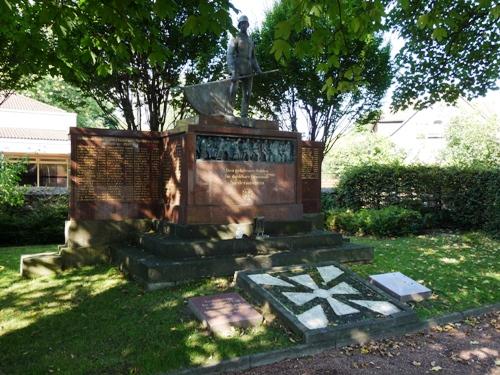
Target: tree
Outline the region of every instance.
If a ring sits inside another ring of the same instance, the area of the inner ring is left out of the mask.
[[[58,51],[63,62],[72,62],[61,65],[61,73],[64,78],[92,95],[99,102],[104,99],[113,103],[120,108],[129,129],[140,130],[145,123],[152,130],[163,130],[165,123],[172,88],[180,84],[180,78],[185,67],[210,54],[223,36],[220,29],[222,25],[214,25],[210,23],[193,23],[193,18],[202,6],[198,1],[188,0],[176,1],[175,7],[164,9],[157,9],[159,3],[148,0],[131,0],[126,8],[119,8],[108,6],[101,2],[85,2],[77,8],[79,16],[74,19],[77,25],[64,35],[59,35],[57,39],[59,44]],[[227,27],[229,5],[227,1],[220,0],[212,3],[205,13],[211,13],[216,18],[223,18]],[[123,25],[115,20],[120,17],[128,21]],[[84,52],[73,49],[74,45],[81,45]]]
[[[365,41],[368,36],[383,30],[396,32],[405,39],[405,44],[396,58],[398,73],[393,105],[396,110],[413,104],[420,108],[441,100],[453,103],[462,95],[471,98],[483,94],[489,89],[495,87],[495,82],[500,76],[500,61],[497,56],[500,45],[500,5],[491,0],[466,0],[462,1],[446,0],[376,0],[372,1],[286,0],[293,9],[293,16],[276,24],[273,51],[277,59],[289,58],[293,49],[309,51],[317,55],[327,53],[326,68],[334,67],[343,56],[348,55],[352,41]],[[332,75],[325,75],[323,80],[326,92],[333,94],[339,91],[349,91],[362,77],[354,71],[337,80]],[[302,36],[296,40],[291,39],[292,31]],[[319,71],[324,67],[316,65]],[[323,22],[326,16],[328,23]]]
[[[21,174],[26,171],[26,164],[22,162],[13,162],[6,159],[4,155],[0,152],[0,206],[18,206],[23,204],[24,200],[24,196],[23,191],[19,185],[21,178]]]
[[[303,113],[307,121],[309,140],[319,140],[325,143],[325,152],[329,151],[335,142],[342,134],[356,123],[365,123],[371,121],[378,116],[381,101],[391,82],[390,47],[381,47],[381,38],[374,36],[367,36],[364,41],[348,40],[349,53],[344,54],[330,65],[328,63],[329,56],[326,52],[320,53],[300,49],[290,50],[287,57],[280,68],[280,72],[269,79],[256,84],[256,97],[255,106],[259,112],[272,117],[278,116],[285,128],[288,122],[290,130],[297,131],[297,117],[299,112]],[[261,30],[254,38],[261,47],[258,51],[260,64],[267,70],[280,67],[275,59],[264,46],[271,45],[276,30],[285,21],[293,17],[294,8],[287,1],[276,4],[267,15]],[[312,36],[313,31],[307,30],[298,33],[292,30],[288,39],[293,43]],[[343,90],[324,92],[325,77],[331,77]],[[355,83],[347,87],[341,82],[356,75],[361,78]],[[326,17],[321,18],[324,31],[328,29],[330,20]],[[335,31],[331,25],[329,32],[332,37],[332,44],[335,37]]]
[[[348,170],[354,167],[371,164],[385,165],[390,164],[399,164],[403,163],[406,156],[404,151],[397,148],[395,144],[388,138],[376,133],[363,131],[361,132],[352,132],[344,137],[337,144],[325,157],[322,168],[325,175],[331,174],[335,178],[339,178]]]
[[[23,93],[28,96],[48,104],[53,105],[68,111],[72,111],[77,113],[77,124],[79,127],[118,128],[120,124],[118,119],[113,115],[114,107],[111,103],[102,101],[101,108],[94,99],[87,96],[79,89],[67,83],[60,77],[46,76],[24,91]]]
[[[0,43],[1,47],[0,60],[0,105],[15,91],[23,90],[40,77],[42,71],[47,68],[48,59],[44,51],[47,46],[46,41],[40,31],[33,27],[36,24],[30,14],[23,11],[29,5],[29,1],[20,0],[15,3],[7,0],[0,0]]]
[[[393,101],[395,108],[404,108],[411,105],[419,109],[439,101],[454,103],[462,95],[470,99],[480,95],[485,95],[488,90],[496,87],[496,81],[500,75],[500,60],[498,54],[500,47],[500,5],[492,0],[467,1],[445,0],[417,1],[399,0],[389,15],[389,24],[405,41],[405,45],[397,56],[396,61],[401,70],[397,76]]]
[[[151,130],[161,130],[164,126],[167,108],[172,88],[178,84],[183,69],[212,51],[211,47],[224,37],[224,32],[232,27],[229,12],[231,5],[229,0],[129,0],[123,1],[115,0],[104,2],[96,0],[62,2],[54,0],[22,1],[12,5],[9,0],[1,0],[0,4],[7,14],[1,17],[11,24],[28,25],[37,38],[41,38],[40,48],[33,47],[34,52],[44,52],[46,66],[52,75],[61,75],[66,81],[75,85],[98,102],[109,101],[121,109],[129,129],[141,129],[142,124],[147,123]],[[18,36],[14,30],[11,34],[0,31],[2,39],[13,35]],[[17,48],[22,40],[20,36],[13,44]],[[23,69],[18,69],[19,74],[23,76]],[[13,67],[21,65],[19,60]]]
[[[500,164],[500,121],[494,116],[487,118],[477,115],[459,116],[452,119],[446,131],[446,136],[447,145],[441,156],[443,162],[446,164],[459,167],[470,167],[499,168]]]

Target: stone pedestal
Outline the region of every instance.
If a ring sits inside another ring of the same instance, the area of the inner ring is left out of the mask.
[[[273,129],[265,129],[215,125],[185,125],[163,136],[164,149],[163,160],[165,174],[164,217],[170,222],[182,224],[205,224],[249,223],[257,216],[264,216],[267,221],[290,220],[300,220],[303,214],[302,202],[301,159],[301,142],[300,133],[284,132]]]

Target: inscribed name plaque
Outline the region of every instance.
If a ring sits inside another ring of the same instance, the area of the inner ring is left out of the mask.
[[[149,181],[159,181],[160,169],[159,163],[160,155],[159,145],[146,141],[116,139],[110,138],[96,144],[83,139],[76,146],[75,160],[77,164],[76,175],[78,184],[76,200],[81,201],[109,200],[137,201],[142,200],[159,199],[159,186],[152,185]]]
[[[71,155],[72,167],[70,213],[72,219],[105,219],[122,220],[127,218],[158,217],[160,206],[158,202],[161,198],[161,140],[155,134],[113,130],[72,128],[70,132],[71,136]]]
[[[421,301],[431,296],[432,291],[426,287],[405,275],[399,272],[392,273],[388,273],[369,276],[370,282],[403,302],[410,301]]]
[[[244,328],[252,326],[257,326],[262,323],[263,317],[256,310],[237,293],[227,293],[211,296],[206,296],[190,298],[188,302],[188,306],[198,319],[202,321],[204,325],[216,334],[224,336],[230,335],[233,331],[232,327],[239,327]]]
[[[302,141],[301,173],[302,187],[302,200],[304,213],[319,213],[321,210],[321,164],[324,144],[319,142]]]

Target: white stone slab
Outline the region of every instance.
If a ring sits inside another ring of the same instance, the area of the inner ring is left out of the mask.
[[[426,287],[405,275],[399,272],[392,273],[388,273],[369,276],[370,282],[392,295],[401,301],[405,302],[410,300],[415,301],[421,301],[431,296],[432,291]]]
[[[317,269],[325,283],[327,283],[343,274],[344,272],[338,268],[334,266],[325,266],[323,267],[317,267]]]
[[[294,281],[311,289],[318,289],[317,285],[310,275],[306,274],[302,274],[304,275],[293,276],[288,278]]]
[[[268,274],[255,274],[253,275],[249,275],[248,277],[253,281],[258,284],[275,286],[294,287],[296,287],[295,286],[287,282],[276,277],[272,276]]]
[[[401,311],[398,308],[389,302],[383,301],[361,300],[349,300],[349,301],[359,305],[386,316],[394,314]]]
[[[320,298],[324,298],[325,299],[330,297],[331,295],[329,291],[324,289],[317,289],[313,291],[313,294]]]
[[[335,299],[335,298],[330,297],[326,299],[330,305],[335,313],[335,314],[339,316],[351,314],[360,312],[356,309]]]
[[[297,305],[299,306],[303,305],[308,302],[317,297],[315,294],[311,293],[291,292],[283,292],[282,294],[286,296],[286,297]]]
[[[354,288],[350,285],[345,282],[342,282],[337,285],[329,289],[330,294],[361,294],[358,290]]]
[[[328,320],[320,304],[314,307],[301,314],[297,315],[298,320],[303,324],[309,329],[313,329],[324,328],[328,326]]]

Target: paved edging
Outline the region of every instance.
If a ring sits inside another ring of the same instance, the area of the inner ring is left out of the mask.
[[[313,355],[324,351],[331,348],[344,346],[350,344],[342,341],[339,345],[334,342],[324,342],[311,345],[304,344],[282,349],[272,351],[257,353],[225,360],[213,365],[191,368],[158,374],[161,375],[188,375],[213,374],[230,371],[242,371],[261,366],[276,363],[287,359],[298,358]],[[393,336],[401,334],[425,330],[436,326],[460,321],[470,317],[481,315],[500,309],[500,302],[493,304],[458,312],[454,312],[419,322],[412,326],[405,326],[403,330],[389,332],[385,337]],[[377,338],[383,338],[383,334]]]

